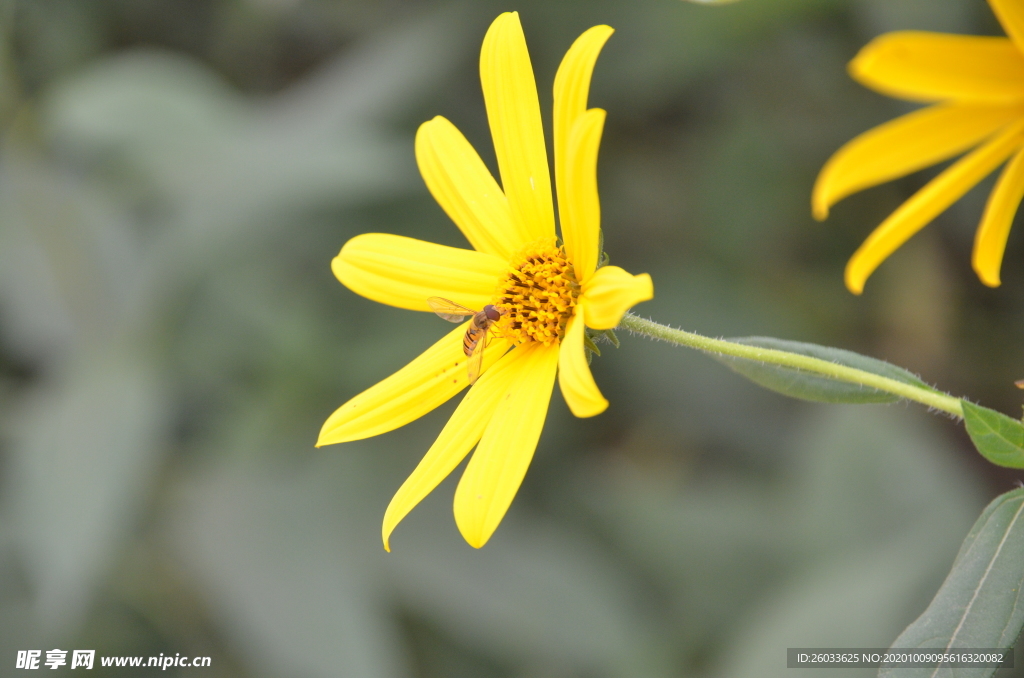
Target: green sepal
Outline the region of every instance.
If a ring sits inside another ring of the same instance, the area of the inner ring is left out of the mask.
[[[599,260],[596,267],[598,269],[607,265],[610,263],[610,257],[604,250],[604,236],[603,229],[599,229],[599,243],[598,250],[600,253]]]
[[[964,421],[967,432],[977,449],[987,460],[999,466],[1014,468],[1024,468],[1024,423],[996,411],[972,403],[966,400],[961,400],[964,416]]]
[[[607,330],[596,331],[594,336],[602,336],[608,340],[615,348],[620,348],[620,342],[612,329],[605,329]]]
[[[894,402],[899,400],[899,396],[872,388],[793,368],[741,358],[712,354],[715,359],[725,364],[739,374],[764,387],[791,397],[819,402],[864,404]],[[861,355],[847,350],[768,337],[746,337],[729,339],[729,341],[745,345],[778,350],[816,358],[857,369],[935,392],[939,392],[909,371],[881,360]]]
[[[922,649],[967,648],[1012,648],[1024,626],[1024,601],[1021,583],[1024,579],[1024,487],[1000,495],[987,506],[966,537],[946,579],[924,613],[901,633],[893,643],[892,648]],[[883,667],[878,672],[878,678],[905,678],[911,676],[954,675],[965,678],[988,678],[996,672],[996,668],[916,669]]]
[[[591,330],[587,329],[584,334],[584,346],[590,353],[595,354],[600,357],[601,353],[595,342],[591,335]]]

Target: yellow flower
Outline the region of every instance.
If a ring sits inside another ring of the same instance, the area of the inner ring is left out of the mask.
[[[464,136],[444,117],[436,117],[418,128],[415,156],[428,189],[475,249],[458,249],[389,234],[363,234],[348,241],[331,264],[336,277],[354,292],[379,302],[416,311],[429,311],[428,298],[439,296],[476,311],[491,303],[502,311],[495,335],[485,350],[481,374],[423,459],[394,496],[385,514],[382,534],[386,550],[394,527],[476,447],[455,492],[455,521],[467,542],[478,549],[492,536],[518,490],[539,440],[557,373],[563,396],[576,417],[596,416],[608,406],[591,376],[584,348],[584,329],[613,329],[629,307],[654,295],[648,274],[634,276],[616,266],[599,266],[600,219],[596,167],[605,111],[586,108],[591,76],[599,53],[613,29],[594,26],[577,39],[563,59],[554,83],[554,163],[563,245],[556,240],[553,202],[536,84],[517,12],[499,15],[484,37],[480,65],[483,92],[504,192]],[[399,371],[345,403],[324,423],[317,446],[356,440],[391,431],[431,411],[468,386],[463,340],[468,323],[464,323]]]
[[[1010,227],[1024,192],[1024,4],[1019,0],[988,0],[1009,38],[969,36],[909,31],[884,34],[866,45],[848,66],[852,76],[862,84],[890,96],[934,104],[881,125],[849,141],[828,160],[815,183],[812,200],[814,216],[820,220],[827,218],[829,207],[849,194],[902,176],[968,151],[893,212],[866,240],[849,261],[845,274],[846,286],[859,295],[867,278],[891,253],[1005,161],[1010,159],[991,193],[975,237],[972,264],[982,282],[993,287],[1000,285],[1000,268]]]

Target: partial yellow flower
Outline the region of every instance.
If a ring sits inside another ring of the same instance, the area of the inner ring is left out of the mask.
[[[331,264],[336,277],[351,290],[375,301],[412,310],[429,311],[428,298],[439,296],[476,311],[492,303],[501,313],[485,351],[481,373],[418,466],[398,490],[385,513],[382,536],[386,550],[395,526],[476,447],[458,486],[454,503],[455,521],[467,542],[478,549],[488,541],[509,507],[525,475],[541,434],[556,376],[567,404],[577,417],[599,415],[608,405],[592,378],[584,348],[585,328],[611,329],[631,306],[654,296],[649,275],[632,275],[615,266],[600,267],[600,210],[597,186],[597,156],[606,112],[586,107],[591,76],[600,51],[613,30],[606,26],[594,26],[576,40],[563,59],[554,83],[554,163],[562,241],[556,238],[554,208],[536,84],[517,12],[499,15],[484,37],[480,63],[483,92],[502,182],[499,186],[467,139],[442,116],[422,124],[416,136],[416,158],[427,187],[475,249],[458,249],[389,234],[363,234],[348,241]],[[328,418],[321,431],[317,446],[361,439],[393,430],[431,411],[468,386],[467,359],[462,343],[469,323],[462,324],[398,372],[348,401]]]
[[[1019,0],[988,0],[1009,38],[970,36],[909,31],[884,34],[866,45],[848,66],[852,77],[866,86],[893,97],[934,104],[874,128],[848,142],[825,163],[813,189],[812,206],[815,219],[826,219],[830,206],[851,193],[903,176],[970,150],[922,188],[880,224],[850,259],[845,272],[845,283],[852,293],[860,294],[868,277],[889,255],[995,169],[1008,160],[989,198],[975,238],[972,264],[982,283],[992,287],[1000,285],[1000,268],[1011,224],[1024,193],[1024,4]]]

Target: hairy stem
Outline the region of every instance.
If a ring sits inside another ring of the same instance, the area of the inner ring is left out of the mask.
[[[620,322],[618,327],[655,339],[707,352],[725,355],[788,367],[818,374],[837,380],[869,387],[911,400],[950,414],[958,418],[963,418],[963,410],[959,399],[948,395],[847,366],[812,357],[775,349],[761,348],[708,337],[667,326],[627,313]]]

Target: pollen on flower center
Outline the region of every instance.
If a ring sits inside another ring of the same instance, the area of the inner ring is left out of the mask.
[[[501,282],[495,296],[494,305],[502,315],[496,323],[498,333],[516,345],[539,341],[547,346],[564,338],[567,324],[572,315],[580,289],[573,267],[553,238],[539,240],[529,245],[512,258],[507,275]]]

